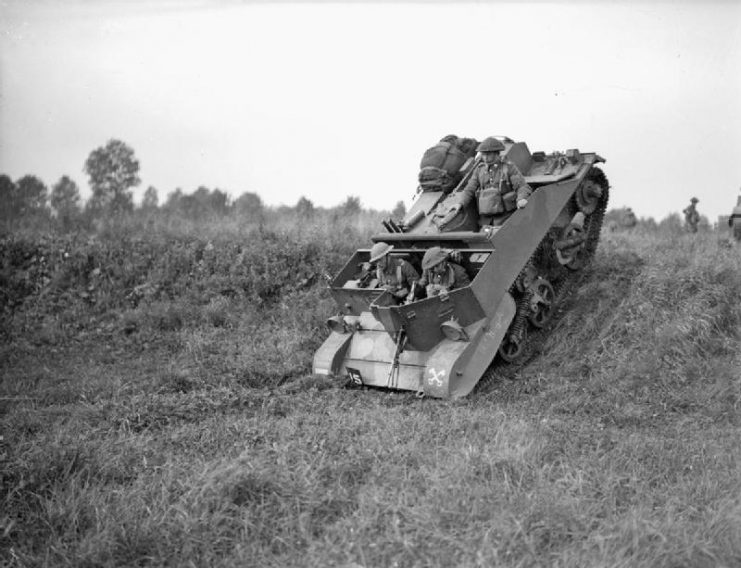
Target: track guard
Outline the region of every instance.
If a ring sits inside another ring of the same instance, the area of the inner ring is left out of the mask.
[[[471,341],[458,341],[444,340],[432,352],[427,363],[420,391],[425,395],[440,398],[457,398],[465,396],[473,389],[494,359],[498,349],[516,312],[515,302],[510,294],[506,293],[491,319],[484,319],[466,328]]]
[[[352,333],[342,334],[333,331],[315,354],[313,361],[312,370],[313,374],[335,376],[339,374],[343,359],[345,358],[348,347],[352,338]]]

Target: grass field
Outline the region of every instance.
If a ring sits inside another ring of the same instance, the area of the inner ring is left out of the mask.
[[[605,232],[592,266],[522,364],[496,366],[469,397],[454,401],[419,399],[412,394],[356,389],[309,374],[312,354],[326,336],[322,322],[335,311],[320,275],[337,270],[355,247],[364,245],[363,235],[351,232],[331,250],[320,233],[256,236],[251,246],[229,238],[91,241],[82,239],[7,240],[3,246],[3,325],[0,349],[0,563],[11,566],[305,566],[384,567],[440,566],[741,567],[741,249],[723,246],[711,230],[692,235],[668,228]]]

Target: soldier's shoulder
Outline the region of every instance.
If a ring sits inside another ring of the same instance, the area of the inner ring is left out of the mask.
[[[456,280],[466,280],[470,281],[470,278],[464,267],[459,264],[455,263],[451,263],[452,265]]]

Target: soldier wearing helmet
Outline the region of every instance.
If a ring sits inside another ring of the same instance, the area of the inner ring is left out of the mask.
[[[700,216],[696,208],[696,203],[698,203],[699,199],[692,196],[690,205],[683,210],[683,213],[685,217],[686,226],[689,231],[696,234],[697,230],[698,224],[700,220]]]
[[[633,208],[628,207],[624,212],[622,218],[621,223],[623,227],[627,228],[631,228],[635,227],[637,223],[637,219],[635,214],[632,209]]]
[[[741,242],[741,193],[737,198],[737,204],[733,209],[728,219],[728,224],[731,229],[733,237],[737,242]]]
[[[370,252],[369,266],[371,270],[375,270],[377,282],[377,287],[384,288],[392,293],[398,303],[407,297],[415,282],[419,281],[419,275],[412,265],[406,260],[394,257],[389,254],[394,247],[386,243],[380,242],[373,245]]]
[[[480,143],[477,150],[481,155],[482,161],[477,167],[461,194],[459,202],[450,208],[450,212],[457,212],[476,198],[478,207],[480,226],[489,225],[495,216],[507,214],[524,207],[533,191],[530,187],[515,164],[508,160],[501,158],[500,154],[505,148],[502,142],[493,137],[489,137]]]
[[[450,261],[448,252],[439,247],[433,247],[427,250],[422,260],[422,265],[423,273],[418,285],[425,288],[427,297],[439,295],[445,295],[451,290],[465,286],[470,285],[470,280],[463,267],[456,263]]]

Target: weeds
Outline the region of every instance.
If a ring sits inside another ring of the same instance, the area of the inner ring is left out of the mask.
[[[462,401],[421,400],[406,394],[344,389],[330,379],[309,375],[312,355],[325,337],[324,319],[336,309],[320,281],[321,273],[337,271],[354,247],[366,245],[358,229],[345,226],[347,244],[327,249],[328,228],[300,226],[293,237],[263,232],[261,241],[246,242],[246,228],[228,227],[197,238],[170,234],[140,240],[6,239],[1,243],[4,339],[0,348],[0,562],[8,565],[447,566],[732,566],[741,563],[741,514],[738,434],[741,393],[741,260],[737,249],[720,247],[711,232],[691,236],[660,227],[605,235],[594,262],[537,345],[539,354],[524,365],[498,369],[491,381]]]

